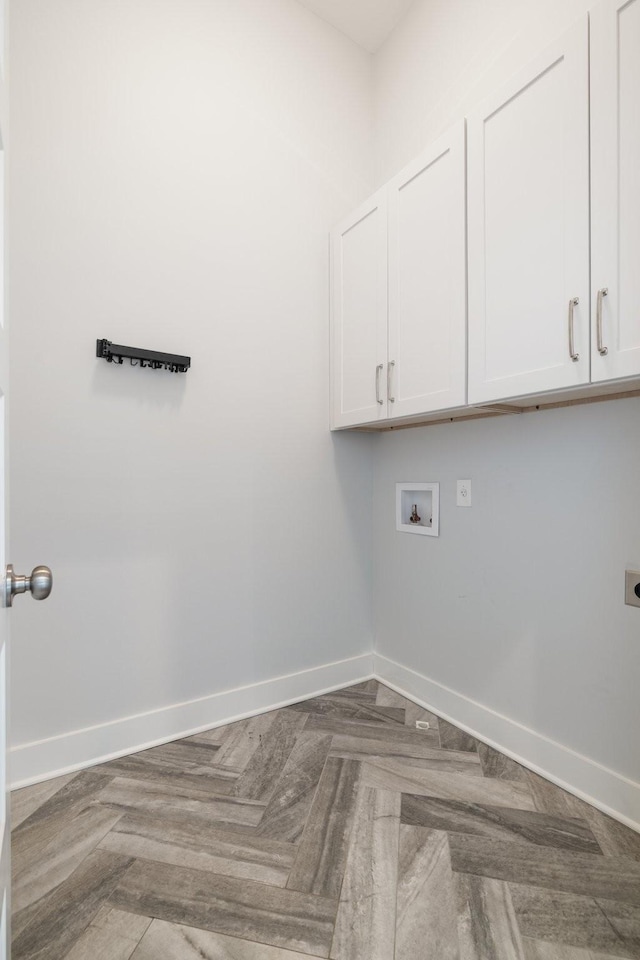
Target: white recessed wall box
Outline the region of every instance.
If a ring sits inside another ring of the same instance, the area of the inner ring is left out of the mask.
[[[396,529],[401,532],[431,536],[439,536],[439,482],[402,482],[396,484]]]

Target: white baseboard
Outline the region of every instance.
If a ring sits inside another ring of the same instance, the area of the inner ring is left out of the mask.
[[[553,740],[415,671],[378,654],[373,654],[374,674],[377,679],[398,692],[460,728],[562,788],[584,800],[633,829],[640,832],[640,783],[633,781]]]
[[[215,694],[206,697],[41,740],[16,746],[9,751],[9,770],[11,790],[59,776],[218,726],[277,708],[371,678],[373,674],[373,661],[371,653]]]
[[[218,726],[274,709],[368,679],[372,676],[564,789],[586,801],[635,830],[640,831],[640,784],[621,775],[553,740],[409,668],[378,654],[360,656],[226,691],[183,703],[14,747],[8,752],[11,790],[62,775]]]

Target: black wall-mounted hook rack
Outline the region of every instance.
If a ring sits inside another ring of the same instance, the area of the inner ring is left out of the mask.
[[[125,359],[129,359],[132,365],[137,365],[154,369],[164,368],[172,372],[186,373],[191,364],[191,357],[114,344],[106,339],[97,339],[96,356],[104,359],[108,362],[122,364]]]

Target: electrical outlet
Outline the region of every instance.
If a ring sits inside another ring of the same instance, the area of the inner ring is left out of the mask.
[[[456,505],[459,507],[471,507],[471,479],[463,479],[457,481],[457,496]]]
[[[633,606],[640,607],[640,571],[625,570],[625,603]]]
[[[430,727],[430,723],[427,721],[423,721],[417,720],[415,723],[416,728],[419,730],[428,730]]]

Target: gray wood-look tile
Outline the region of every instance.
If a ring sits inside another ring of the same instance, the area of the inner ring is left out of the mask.
[[[523,947],[508,885],[503,882],[482,877],[457,874],[456,885],[458,908],[458,930],[461,960],[524,960]]]
[[[457,907],[456,894],[449,856],[447,835],[424,828],[412,828],[401,826],[399,856],[397,904],[396,960],[415,960],[420,957],[431,957],[441,960],[461,960],[457,928]]]
[[[34,924],[38,912],[42,904],[39,900],[36,904],[26,908],[21,911],[12,911],[11,922],[11,933],[12,943],[15,943],[22,934]]]
[[[640,834],[608,816],[584,801],[574,796],[567,794],[567,803],[572,815],[584,818],[589,825],[597,840],[605,856],[616,856],[628,857],[640,862]]]
[[[352,693],[345,689],[332,691],[317,696],[311,699],[322,701],[323,700],[329,700],[336,703],[354,706],[375,706],[377,701],[376,696],[365,692],[358,692]],[[288,706],[295,706],[294,703]]]
[[[78,774],[72,773],[16,790],[11,793],[11,824],[13,831],[17,827],[46,801],[74,778]]]
[[[457,872],[467,873],[581,895],[617,900],[634,905],[640,905],[640,864],[628,859],[614,858],[562,851],[551,847],[542,848],[531,844],[505,842],[452,832],[449,837],[453,870]]]
[[[640,904],[624,902],[602,898],[596,900],[599,909],[603,912],[612,927],[628,949],[635,951],[633,956],[640,957]]]
[[[604,902],[612,913],[624,913],[625,904],[615,904],[612,910],[609,900],[597,902],[594,898],[526,885],[511,883],[509,886],[521,936],[527,938],[561,944],[617,957],[636,958],[640,955],[640,944],[634,935],[634,931],[619,921],[618,930],[600,904]]]
[[[308,960],[309,955],[246,940],[219,934],[191,927],[154,920],[133,956],[131,960]]]
[[[329,758],[325,765],[298,848],[298,852],[288,883],[288,888],[335,899],[339,897],[347,854],[349,837],[353,821],[360,778],[360,764],[356,761]]]
[[[14,829],[13,834],[14,840],[40,822],[47,822],[55,818],[64,818],[71,819],[92,803],[101,790],[113,780],[112,776],[96,773],[95,769],[77,774],[67,783],[41,804]]]
[[[404,725],[405,721],[405,709],[395,707],[378,705],[345,698],[332,697],[328,695],[293,704],[288,707],[290,711],[321,715],[331,719],[359,721],[377,723],[392,723]]]
[[[520,764],[490,747],[486,744],[478,742],[478,753],[482,766],[484,776],[495,779],[526,781],[527,777],[526,771]]]
[[[145,760],[160,764],[165,764],[171,768],[177,768],[181,771],[197,774],[215,775],[214,767],[221,748],[219,744],[206,741],[197,741],[184,739],[160,745],[138,753],[134,755],[139,759]]]
[[[640,862],[640,834],[603,813],[596,808],[522,766],[516,765],[529,784],[536,808],[541,812],[567,817],[576,817],[584,819],[589,825],[604,855],[628,857]],[[482,743],[479,748],[482,759]],[[515,763],[505,758],[510,763]]]
[[[117,884],[132,864],[131,859],[110,854],[103,851],[93,851],[69,878],[40,900],[16,914],[14,918],[14,938],[12,950],[12,960],[63,960],[94,918]]]
[[[216,796],[176,786],[174,782],[169,783],[147,780],[139,781],[128,778],[116,778],[98,795],[99,803],[124,813],[140,812],[170,818],[198,819],[212,823],[216,821],[256,826],[262,815],[266,805],[254,800],[228,796]]]
[[[556,817],[531,811],[428,797],[403,794],[401,816],[403,824],[422,826],[442,831],[464,833],[489,838],[504,840],[527,841],[538,845],[599,855],[601,851],[587,824],[583,820]]]
[[[212,872],[233,877],[251,879],[276,886],[285,887],[294,858],[295,848],[291,844],[278,842],[253,835],[218,829],[208,824],[204,829],[202,821],[178,821],[164,819],[160,816],[127,816],[106,836],[100,845],[102,849],[143,859]]]
[[[376,739],[389,743],[402,743],[412,745],[421,745],[428,744],[433,747],[440,747],[438,731],[430,729],[423,731],[413,730],[398,724],[385,724],[378,722],[369,722],[354,720],[328,718],[318,715],[310,714],[307,721],[306,730],[310,732],[321,732],[334,735],[346,735],[370,740]]]
[[[526,938],[522,938],[525,960],[615,960],[614,955],[608,954],[596,953],[590,950],[568,946],[560,944]]]
[[[234,792],[237,775],[214,767],[208,769],[189,767],[180,768],[177,764],[145,755],[149,751],[113,760],[94,768],[115,778],[129,778],[139,781],[145,780],[155,783],[164,783],[186,791],[190,790],[199,793],[212,793],[218,795],[230,795]]]
[[[13,910],[17,913],[39,900],[66,879],[94,848],[117,821],[121,814],[93,806],[98,792],[112,781],[110,777],[85,771],[69,778],[33,809],[12,832],[12,870]]]
[[[372,699],[374,703],[376,701],[379,684],[377,680],[373,679],[369,679],[331,693],[332,696],[338,695],[360,699]]]
[[[261,741],[262,737],[267,734],[276,717],[275,711],[242,720],[223,728],[226,732],[216,759],[216,766],[218,770],[225,770],[230,774],[241,775]],[[217,730],[218,738],[221,730]]]
[[[12,903],[14,911],[20,911],[39,900],[69,877],[120,819],[121,814],[108,809],[97,807],[89,807],[71,817],[63,813],[26,825],[14,834],[12,844]]]
[[[337,901],[270,886],[262,883],[215,875],[208,872],[137,860],[123,877],[110,900],[118,908],[165,920],[323,957],[328,957],[337,907]]]
[[[233,723],[220,725],[212,728],[203,730],[181,740],[182,743],[207,744],[221,747],[239,721]]]
[[[391,706],[400,708],[405,710],[405,725],[411,728],[415,728],[416,721],[425,721],[429,723],[431,728],[437,731],[439,724],[439,719],[435,714],[406,698],[380,683],[376,703],[383,706]]]
[[[445,799],[462,800],[474,803],[487,803],[498,806],[512,807],[516,809],[532,810],[534,805],[526,784],[488,779],[452,773],[408,767],[400,761],[386,758],[382,760],[368,760],[362,763],[362,775],[368,785],[382,789],[389,789],[411,794],[438,797]]]
[[[13,931],[15,960],[295,960],[304,956],[352,960],[640,960],[640,835],[373,680],[299,704],[216,728],[23,791],[15,796]],[[416,719],[427,720],[430,730],[415,730]]]
[[[364,788],[359,792],[331,951],[331,960],[394,960],[399,829],[400,798],[398,794]]]
[[[277,713],[268,731],[260,736],[258,745],[236,783],[234,792],[240,797],[266,802],[270,799],[276,787],[277,782],[307,721],[307,714],[296,714],[283,709]]]
[[[569,794],[554,784],[527,769],[526,778],[529,783],[536,807],[540,812],[565,816],[574,816],[569,801]]]
[[[297,842],[302,834],[309,815],[317,787],[331,747],[332,738],[328,735],[303,732],[297,739],[257,829],[258,835],[291,843]]]
[[[70,951],[64,960],[129,960],[152,921],[148,918],[126,913],[106,907],[101,910]]]
[[[478,747],[478,741],[469,734],[446,721],[440,718],[439,723],[439,729],[440,743],[443,749],[460,750],[465,751],[476,752]]]
[[[401,761],[408,766],[413,766],[436,770],[463,773],[468,776],[484,776],[478,755],[474,753],[454,751],[447,751],[433,747],[430,743],[420,744],[387,743],[383,740],[367,740],[356,737],[336,735],[333,739],[331,750],[332,756],[358,760],[393,758]]]
[[[379,705],[384,706],[391,706],[400,708],[405,710],[410,706],[415,706],[412,702],[397,692],[381,683],[379,683],[375,702]]]

